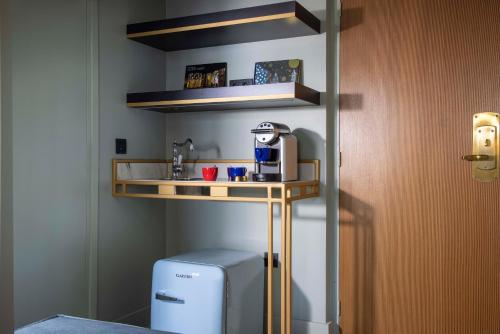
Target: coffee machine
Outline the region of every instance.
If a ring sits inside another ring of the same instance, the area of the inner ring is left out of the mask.
[[[298,179],[298,166],[297,139],[291,132],[290,128],[283,124],[268,122],[263,122],[250,132],[255,134],[255,173],[253,176],[253,181],[262,182],[277,182],[294,181]]]

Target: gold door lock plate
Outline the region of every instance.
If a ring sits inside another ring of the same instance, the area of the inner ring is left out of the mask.
[[[464,156],[463,159],[472,162],[472,170],[474,179],[483,182],[489,182],[493,181],[499,177],[500,157],[500,114],[488,112],[484,113],[475,114],[473,120],[473,150],[472,155]]]

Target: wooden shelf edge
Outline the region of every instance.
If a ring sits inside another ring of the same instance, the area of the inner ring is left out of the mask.
[[[222,110],[233,109],[270,108],[294,106],[316,106],[320,105],[320,93],[306,86],[296,83],[282,83],[278,84],[258,85],[248,86],[195,89],[172,91],[133,93],[127,94],[127,106],[131,108],[145,109],[163,112],[182,112],[197,111]]]

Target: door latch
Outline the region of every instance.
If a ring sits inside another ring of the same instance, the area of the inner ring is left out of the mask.
[[[472,155],[466,155],[462,157],[463,160],[472,162],[472,171],[474,179],[483,182],[489,182],[493,181],[499,177],[500,157],[500,114],[488,112],[484,113],[475,114],[473,120],[473,150]]]

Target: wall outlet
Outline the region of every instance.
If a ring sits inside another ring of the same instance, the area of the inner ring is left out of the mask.
[[[116,154],[127,154],[127,140],[125,139],[121,139],[117,138],[116,140],[115,138],[115,148]]]
[[[279,258],[278,253],[273,253],[273,266],[274,268],[278,268]],[[264,254],[264,262],[266,268],[267,266],[268,262],[268,254],[266,251]]]

